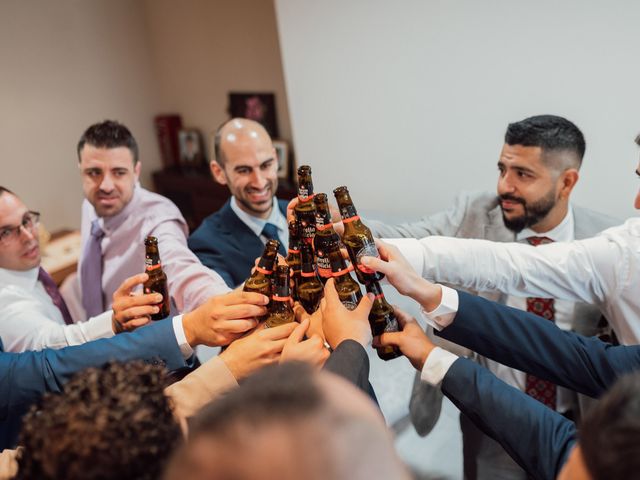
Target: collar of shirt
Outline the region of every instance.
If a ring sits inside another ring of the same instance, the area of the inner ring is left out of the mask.
[[[33,290],[37,284],[39,271],[39,266],[26,271],[18,271],[0,268],[0,287],[5,287],[11,285],[17,286],[29,291]]]
[[[137,181],[134,188],[132,197],[128,204],[117,214],[111,217],[98,217],[95,213],[95,209],[93,209],[93,217],[91,220],[98,218],[99,220],[99,224],[106,234],[118,229],[130,215],[134,211],[139,200],[140,194],[139,195],[140,185]]]
[[[283,242],[287,238],[284,234],[288,234],[288,228],[286,219],[280,210],[277,200],[275,196],[273,198],[272,210],[270,216],[266,219],[262,219],[251,215],[241,209],[238,204],[234,196],[231,196],[230,205],[231,208],[241,220],[244,223],[254,232],[256,236],[260,237],[263,229],[267,222],[276,226],[278,230],[278,236]]]
[[[535,232],[529,228],[526,228],[517,234],[516,239],[520,242],[525,240],[530,237],[547,237],[556,242],[569,242],[575,240],[574,218],[572,206],[569,204],[567,213],[562,221],[554,228],[546,232]]]

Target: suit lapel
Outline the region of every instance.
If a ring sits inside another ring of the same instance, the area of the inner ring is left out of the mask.
[[[484,227],[484,239],[501,242],[512,242],[516,241],[516,235],[505,227],[500,207],[498,206],[488,212],[489,221]]]
[[[230,206],[230,201],[228,201],[220,212],[220,232],[224,235],[231,236],[240,251],[249,252],[257,250],[262,252],[263,246],[262,242],[254,233],[235,213]]]

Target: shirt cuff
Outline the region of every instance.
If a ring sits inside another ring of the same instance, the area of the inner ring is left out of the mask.
[[[172,322],[174,331],[178,345],[183,356],[186,359],[190,358],[194,353],[193,348],[188,344],[184,330],[182,319],[184,315],[178,315],[172,318]]]
[[[448,326],[452,323],[458,310],[459,300],[458,292],[454,289],[443,285],[440,285],[442,293],[441,303],[435,309],[430,312],[425,311],[424,308],[421,308],[422,315],[427,324],[431,325],[435,329],[439,331]]]
[[[397,247],[408,262],[420,277],[424,277],[424,258],[423,247],[417,239],[413,238],[398,238],[388,239],[386,237],[383,241]]]
[[[435,386],[439,385],[442,381],[453,363],[460,357],[439,347],[435,347],[428,356],[420,375],[421,380]]]
[[[112,316],[113,312],[110,310],[102,313],[91,318],[85,322],[79,322],[78,324],[85,328],[87,333],[88,340],[93,340],[113,337],[115,335],[113,331]]]

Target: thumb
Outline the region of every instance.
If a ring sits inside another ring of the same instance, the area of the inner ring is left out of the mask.
[[[382,273],[387,274],[390,269],[390,264],[382,259],[376,257],[366,256],[361,257],[361,263],[365,266],[371,269]]]
[[[403,336],[402,332],[387,332],[389,333],[384,333],[377,337],[376,336],[377,340],[373,346],[393,346],[401,348],[401,344],[403,343]]]
[[[287,345],[291,345],[296,344],[301,342],[305,334],[308,329],[310,323],[308,318],[302,321],[293,331],[288,338],[286,342]]]
[[[372,293],[367,293],[360,301],[355,311],[362,315],[363,313],[368,315],[373,305],[374,299],[375,298]]]

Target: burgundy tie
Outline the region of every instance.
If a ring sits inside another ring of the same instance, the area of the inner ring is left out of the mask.
[[[533,398],[539,401],[554,410],[556,409],[556,385],[549,381],[540,379],[532,374],[526,374],[526,393]],[[553,322],[554,322],[554,299],[534,298],[531,297],[527,299],[527,311],[535,314]],[[528,237],[527,241],[534,246],[553,242],[554,241],[546,237]]]
[[[53,303],[60,310],[66,325],[74,324],[67,306],[56,285],[51,276],[40,266],[38,277],[48,295],[51,297]]]

